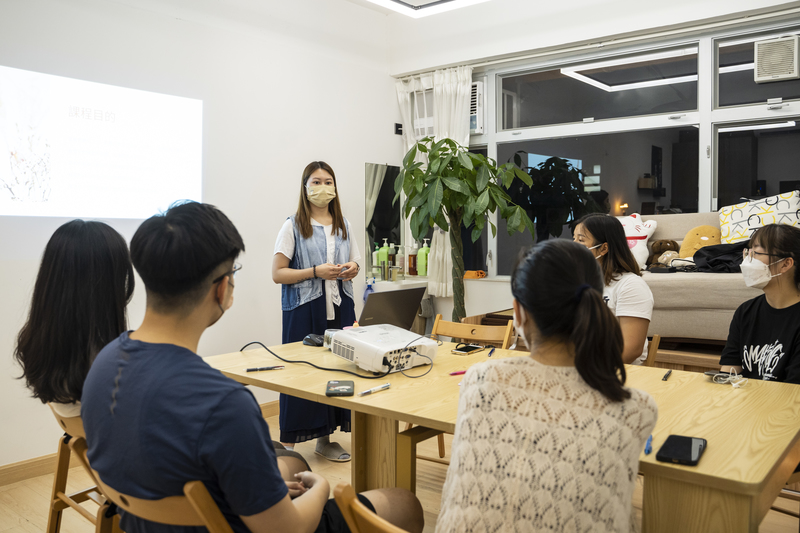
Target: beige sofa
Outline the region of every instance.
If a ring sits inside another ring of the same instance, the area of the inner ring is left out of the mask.
[[[743,302],[763,294],[761,290],[746,287],[740,273],[659,273],[646,272],[642,275],[654,295],[654,309],[648,335],[658,334],[663,338],[676,338],[712,341],[725,341],[728,334],[730,322],[737,307]],[[680,244],[689,230],[700,225],[719,226],[718,213],[678,214],[643,216],[643,220],[655,220],[659,223],[649,242],[661,239],[673,239]]]

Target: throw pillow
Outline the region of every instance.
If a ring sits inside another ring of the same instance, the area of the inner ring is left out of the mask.
[[[729,244],[749,240],[755,230],[765,225],[774,223],[796,225],[800,220],[800,190],[761,199],[724,207],[719,210],[720,227],[722,236],[722,243]]]
[[[690,258],[694,256],[695,252],[701,248],[711,245],[717,245],[721,243],[721,233],[720,229],[709,225],[701,225],[688,231],[681,245],[680,252],[680,258]]]
[[[644,222],[639,214],[636,213],[629,216],[623,216],[617,217],[623,226],[628,245],[636,260],[642,270],[646,269],[646,264],[649,254],[647,241],[654,233],[657,225],[657,221],[651,220]]]

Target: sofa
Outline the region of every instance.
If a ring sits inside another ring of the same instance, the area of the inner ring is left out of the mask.
[[[656,334],[662,337],[716,343],[724,342],[727,338],[730,322],[737,307],[746,301],[764,293],[760,290],[747,287],[740,273],[713,273],[685,272],[663,273],[644,272],[643,277],[652,291],[654,299],[654,310],[648,333],[651,337]],[[700,225],[711,225],[719,227],[719,216],[717,212],[706,213],[645,215],[641,219],[657,221],[657,228],[648,243],[662,239],[672,239],[680,244],[689,230]]]

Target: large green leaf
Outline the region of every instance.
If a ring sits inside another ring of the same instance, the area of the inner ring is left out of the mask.
[[[449,231],[449,225],[443,211],[440,211],[437,215],[435,221],[437,225],[445,231]]]
[[[430,163],[429,168],[429,173],[434,175],[438,173],[440,165],[442,164],[442,159],[437,157],[433,159]]]
[[[466,153],[458,151],[458,159],[462,166],[470,170],[474,169],[473,168],[473,164],[471,160],[466,154]]]
[[[516,232],[520,229],[521,221],[521,208],[517,207],[514,212],[508,220],[508,223],[507,223],[509,230],[512,229]]]
[[[485,163],[478,168],[476,182],[476,187],[478,192],[482,192],[486,187],[489,181],[490,175],[488,167]]]
[[[466,183],[462,181],[457,178],[451,177],[442,177],[443,182],[449,189],[460,193],[466,195],[470,195],[470,191],[469,187]]]
[[[409,206],[413,208],[417,208],[425,203],[429,194],[428,189],[427,189],[421,193],[416,193],[410,198],[409,202]]]
[[[425,185],[425,180],[420,177],[416,177],[415,182],[415,187],[418,193],[421,193]]]
[[[441,179],[437,179],[429,185],[430,191],[428,195],[428,211],[431,215],[435,215],[440,209],[443,197],[443,187]]]
[[[476,217],[484,214],[488,206],[489,202],[489,190],[484,190],[480,195],[475,203],[474,212]]]
[[[514,171],[515,176],[521,180],[529,187],[531,187],[533,182],[531,176],[527,173],[523,171],[518,168],[515,168]]]
[[[493,238],[496,237],[497,231],[495,224],[490,220],[489,219],[489,223],[491,228]]]
[[[417,145],[414,145],[408,152],[405,156],[403,160],[403,167],[407,167],[415,160],[417,152]]]
[[[472,242],[476,242],[480,237],[482,233],[483,230],[476,225],[472,230],[471,234],[471,238]]]

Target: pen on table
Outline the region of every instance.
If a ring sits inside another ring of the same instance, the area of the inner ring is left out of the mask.
[[[286,367],[282,365],[277,366],[260,367],[254,368],[248,368],[244,370],[247,372],[265,371],[272,370],[278,370],[283,369]]]
[[[449,373],[450,376],[454,376],[461,375],[465,374],[466,370],[462,370],[460,371],[456,371]]]
[[[663,381],[667,381],[670,376],[672,372],[672,369],[669,369],[665,375],[664,375],[662,379]]]
[[[488,357],[492,357],[493,354],[495,350],[495,347],[492,347],[488,355]]]
[[[387,383],[380,386],[360,392],[359,391],[358,396],[364,396],[390,388],[391,383]]]
[[[652,433],[648,438],[645,445],[644,452],[647,456],[648,455],[652,452]]]

